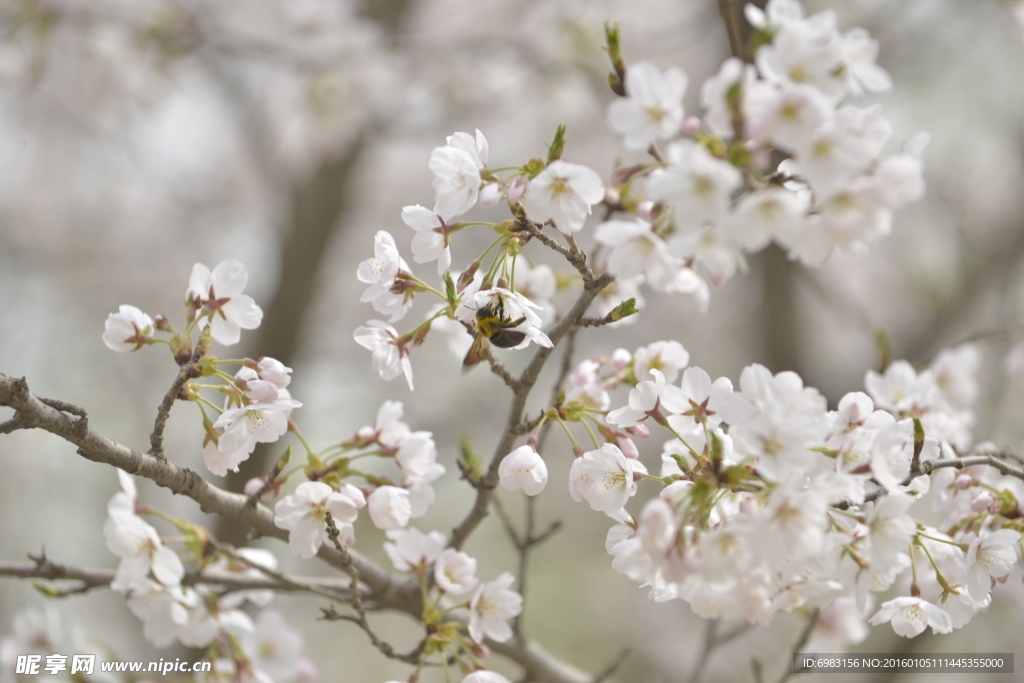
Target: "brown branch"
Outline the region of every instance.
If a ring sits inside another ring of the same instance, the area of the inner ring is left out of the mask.
[[[498,482],[498,470],[501,460],[511,451],[518,427],[522,419],[528,397],[553,350],[568,333],[575,328],[589,306],[600,291],[615,279],[611,274],[604,273],[590,281],[570,310],[547,333],[552,342],[552,347],[540,347],[518,380],[504,431],[495,449],[491,462],[482,482],[491,488],[480,487],[473,508],[453,531],[449,541],[449,547],[459,548],[487,514],[487,508],[494,487]]]
[[[986,465],[991,466],[1005,475],[1014,477],[1024,480],[1024,468],[1015,466],[1000,458],[1015,458],[1020,457],[1009,451],[1004,451],[997,454],[986,453],[956,458],[939,459],[921,462],[917,468],[912,468],[910,473],[899,486],[907,486],[916,478],[920,476],[930,474],[938,469],[953,467],[960,469],[980,465]],[[886,495],[890,492],[883,487],[866,493],[864,503],[871,502]],[[845,510],[860,504],[846,500],[830,506],[841,510]]]
[[[207,345],[207,338],[204,333],[200,338],[192,355],[191,360],[180,368],[177,376],[159,406],[150,438],[150,449],[149,454],[161,459],[165,458],[163,448],[163,434],[174,403],[179,397],[181,391],[187,381],[200,376],[199,370],[196,363],[205,353]]]
[[[272,512],[264,505],[248,506],[246,496],[225,491],[207,482],[191,470],[178,467],[171,461],[137,451],[114,441],[90,428],[80,430],[77,420],[47,405],[30,392],[25,381],[0,374],[0,405],[15,409],[15,419],[22,428],[37,428],[48,431],[78,447],[78,453],[88,460],[117,467],[127,472],[153,481],[158,485],[195,500],[204,512],[230,518],[251,527],[259,534],[285,540],[289,532],[274,525]],[[352,567],[378,607],[399,610],[418,619],[423,609],[416,581],[395,576],[351,549],[323,546],[318,553],[319,559],[347,572]],[[487,642],[493,651],[519,664],[533,680],[543,683],[590,683],[591,676],[553,657],[534,641],[525,639],[505,643]],[[553,342],[567,334],[571,321],[579,317],[596,294],[595,290],[586,290],[568,315],[552,329]],[[551,349],[540,349],[524,374],[532,387]],[[477,499],[486,505],[490,497],[490,489],[480,488]],[[525,393],[514,417],[508,424],[516,425],[521,418]],[[487,475],[497,484],[496,461]],[[203,577],[203,581],[226,584],[227,579]],[[467,535],[483,516],[465,525]],[[243,588],[265,587],[265,584],[250,583]],[[360,592],[352,595],[352,601],[361,598]],[[505,438],[512,439],[507,429]]]
[[[235,591],[250,590],[272,590],[282,592],[314,592],[331,591],[330,598],[347,601],[352,598],[348,593],[348,585],[338,580],[318,577],[286,577],[281,581],[273,579],[258,579],[250,577],[212,576],[197,572],[188,572],[182,578],[182,585],[203,585]],[[0,577],[41,579],[51,581],[72,581],[80,584],[75,592],[86,592],[80,589],[107,588],[114,578],[115,570],[89,569],[54,563],[45,557],[33,557],[34,561],[30,563],[21,563],[0,561]],[[252,564],[248,559],[243,558],[246,564]]]
[[[801,633],[797,641],[792,648],[791,654],[797,654],[805,646],[809,639],[811,633],[817,622],[820,615],[820,610],[814,610],[809,616],[808,621]],[[793,671],[792,662],[792,655],[787,662],[785,667],[777,683],[784,683],[791,677],[804,671]]]
[[[113,466],[153,481],[159,485],[196,501],[204,512],[225,516],[251,526],[262,535],[287,540],[289,532],[274,525],[272,512],[264,505],[248,508],[246,496],[225,491],[207,482],[191,470],[179,467],[168,460],[140,452],[118,443],[90,428],[80,433],[74,420],[45,404],[30,392],[24,379],[16,379],[0,374],[0,405],[14,408],[18,422],[27,428],[39,428],[50,432],[77,446],[79,454],[92,461]],[[396,577],[365,558],[352,552],[350,563],[357,566],[364,581],[379,602],[387,606],[407,610],[419,605],[418,587],[413,582]],[[347,563],[335,549],[322,547],[318,555],[326,562],[344,571]]]
[[[367,620],[366,611],[359,594],[358,586],[360,578],[358,569],[353,562],[347,547],[339,539],[340,533],[333,519],[331,512],[327,511],[325,517],[328,537],[343,560],[345,570],[351,577],[350,591],[353,597],[351,604],[356,612],[356,616],[336,615],[338,619],[349,620],[358,625],[367,635],[375,647],[387,657],[401,660],[414,664],[418,663],[418,657],[396,653],[390,644],[380,639],[371,628]],[[328,610],[324,609],[324,618],[329,619]],[[335,613],[332,606],[330,613]]]

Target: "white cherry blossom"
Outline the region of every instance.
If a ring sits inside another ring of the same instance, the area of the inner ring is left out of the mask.
[[[641,150],[648,148],[654,142],[670,138],[677,134],[684,118],[683,99],[688,82],[687,74],[676,68],[670,68],[663,73],[650,63],[639,62],[628,67],[624,84],[627,97],[614,100],[608,108],[608,122],[612,129],[624,136],[624,144],[628,149]]]
[[[934,634],[947,633],[953,631],[950,616],[937,606],[918,597],[899,597],[883,604],[879,610],[870,620],[871,625],[879,625],[886,622],[891,622],[894,632],[898,635],[910,638],[917,636],[930,626]]]
[[[128,352],[137,350],[146,344],[150,334],[154,331],[154,321],[145,313],[132,305],[121,305],[117,313],[111,313],[105,322],[104,331],[102,339],[107,347],[114,351],[121,352]]]
[[[454,595],[466,593],[476,588],[479,582],[475,575],[477,563],[475,559],[464,553],[452,548],[446,548],[438,557],[434,566],[434,576],[438,586],[447,593]]]
[[[389,531],[397,530],[405,527],[411,518],[412,510],[408,490],[393,486],[380,486],[370,493],[367,500],[367,507],[372,521],[378,528]]]
[[[416,528],[411,527],[406,529],[395,531],[389,531],[387,535],[391,542],[385,542],[383,547],[386,553],[398,571],[410,572],[417,567],[424,567],[433,563],[439,556],[446,546],[447,540],[442,532],[434,531],[424,534]]]
[[[536,496],[545,488],[548,477],[547,466],[532,445],[524,445],[515,449],[502,460],[499,466],[500,483],[506,489],[512,491],[521,489],[529,496]]]
[[[401,258],[392,235],[386,231],[381,230],[376,233],[374,240],[374,256],[361,262],[358,267],[357,276],[360,282],[369,285],[359,299],[363,302],[370,302],[382,296],[390,290],[401,267]]]
[[[484,638],[488,637],[498,642],[505,642],[512,637],[512,630],[507,621],[521,613],[523,600],[519,594],[509,589],[514,580],[513,576],[506,572],[493,581],[480,585],[470,601],[470,619],[468,627],[470,636],[474,641],[482,643]]]
[[[437,268],[439,276],[451,267],[451,257],[445,223],[441,216],[421,205],[412,205],[402,208],[402,221],[416,232],[412,242],[413,257],[416,263],[427,263],[437,260]]]
[[[741,172],[729,163],[715,157],[702,145],[690,140],[682,140],[670,144],[665,153],[668,166],[663,173],[649,181],[651,197],[671,204],[677,225],[684,230],[696,229],[708,222],[717,221],[723,217],[729,205],[731,193],[741,186],[743,181]]]
[[[972,599],[982,601],[988,596],[992,579],[999,579],[1005,577],[1017,562],[1017,547],[1021,540],[1021,533],[1012,529],[1002,529],[986,536],[977,538],[971,545],[968,551],[963,580]]]
[[[527,215],[531,220],[541,223],[551,220],[563,232],[572,234],[581,229],[594,204],[599,203],[604,198],[605,190],[600,176],[590,168],[559,160],[550,163],[544,170],[531,180],[522,203]]]
[[[475,139],[467,133],[458,132],[447,138],[447,146],[435,148],[431,154],[428,165],[434,176],[433,185],[436,195],[434,211],[446,221],[467,211],[476,204],[481,186],[480,170],[486,165],[489,148],[485,136],[477,129]]]
[[[233,345],[239,341],[241,329],[251,330],[258,328],[264,313],[251,297],[242,293],[247,283],[248,273],[246,267],[236,259],[228,259],[218,264],[212,271],[204,264],[196,263],[192,271],[186,296],[191,305],[199,311],[198,327],[203,330],[209,324],[213,339],[224,345]]]
[[[342,543],[351,544],[355,541],[352,525],[358,514],[358,510],[367,504],[361,491],[353,486],[346,484],[338,492],[322,482],[304,482],[296,488],[295,493],[287,496],[276,504],[274,520],[276,526],[290,531],[289,538],[289,548],[304,559],[312,558],[323,543],[328,541],[326,518],[326,513],[330,512],[340,533],[339,539]]]
[[[354,338],[357,343],[367,349],[371,350],[373,367],[384,381],[388,381],[404,374],[411,392],[413,388],[412,370],[409,358],[409,350],[406,345],[399,346],[400,337],[396,329],[381,320],[369,320],[366,324],[357,328],[354,332]]]

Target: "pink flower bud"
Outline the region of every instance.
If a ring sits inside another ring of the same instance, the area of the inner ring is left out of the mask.
[[[520,176],[513,180],[508,189],[508,201],[513,204],[517,203],[524,196],[528,183],[526,179]]]
[[[617,206],[621,203],[621,198],[620,194],[616,189],[612,188],[607,188],[605,195],[605,201],[608,205],[613,206]]]
[[[771,149],[761,148],[754,151],[751,157],[752,163],[755,168],[762,171],[767,170],[771,163]]]
[[[626,367],[632,361],[632,356],[630,352],[624,348],[617,348],[612,354],[610,363],[614,370],[619,371]]]
[[[974,478],[969,474],[965,473],[961,473],[956,477],[955,484],[958,489],[965,489],[970,487],[975,484]]]
[[[995,500],[993,494],[988,491],[983,491],[977,495],[971,503],[970,507],[975,512],[984,512],[989,510]]]
[[[653,221],[653,211],[655,206],[654,202],[648,200],[638,202],[636,210],[639,217],[649,221]]]
[[[637,448],[631,439],[620,434],[616,440],[617,444],[622,452],[627,458],[636,459],[640,456]]]
[[[243,490],[246,496],[250,496],[255,495],[261,488],[268,478],[265,476],[251,478],[245,485]]]
[[[698,116],[689,116],[684,120],[682,128],[685,134],[691,136],[695,136],[701,131],[702,123]]]
[[[646,438],[650,436],[650,430],[646,425],[642,424],[638,424],[625,429],[629,433],[640,438]]]
[[[480,189],[478,201],[480,206],[487,208],[495,206],[501,201],[502,195],[502,187],[497,183],[487,183]]]
[[[267,480],[268,476],[263,476],[254,478],[249,480],[244,487],[244,493],[248,496],[253,496],[260,490]],[[262,500],[272,500],[278,496],[283,486],[283,481],[279,480],[274,482],[261,497]]]

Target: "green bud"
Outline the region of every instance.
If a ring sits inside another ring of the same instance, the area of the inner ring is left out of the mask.
[[[565,144],[565,132],[566,128],[564,124],[560,124],[556,130],[555,136],[549,148],[547,160],[549,164],[554,161],[560,159],[564,150]]]
[[[450,304],[454,304],[457,300],[457,296],[455,284],[449,271],[447,271],[442,275],[445,286],[446,301]]]
[[[56,598],[61,597],[61,593],[54,585],[47,583],[37,581],[32,583],[33,587],[44,596],[52,598]]]
[[[460,457],[465,464],[468,470],[475,477],[479,478],[482,474],[482,466],[480,457],[473,448],[471,443],[468,437],[462,436],[459,441]]]
[[[608,317],[609,322],[615,322],[640,312],[636,307],[636,300],[634,297],[620,303],[620,304],[608,314],[607,319]]]

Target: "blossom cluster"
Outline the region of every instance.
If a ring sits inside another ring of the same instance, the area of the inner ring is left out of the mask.
[[[433,326],[490,336],[475,323],[478,311],[503,311],[503,329],[515,331],[515,349],[532,342],[547,346],[542,327],[553,319],[551,293],[569,278],[548,277],[524,287],[516,281],[516,261],[529,242],[548,225],[571,240],[581,232],[594,207],[603,204],[605,219],[592,232],[599,247],[596,269],[617,276],[601,295],[604,314],[628,298],[636,300],[644,283],[656,291],[690,295],[702,311],[708,308],[711,285],[721,285],[746,266],[745,256],[775,242],[806,264],[821,265],[837,248],[859,254],[890,233],[894,212],[924,193],[921,159],[927,136],[911,138],[901,153],[883,153],[892,130],[878,106],[862,107],[852,102],[866,93],[890,91],[891,77],[876,63],[877,43],[862,29],[839,32],[834,11],[806,17],[797,0],[771,0],[764,11],[751,6],[746,10],[757,39],[753,65],[732,57],[701,88],[702,117],[686,117],[682,103],[689,77],[675,66],[663,72],[644,61],[626,68],[611,33],[609,41],[620,97],[609,106],[608,123],[630,150],[649,150],[655,161],[615,168],[605,181],[595,170],[564,160],[564,129],[559,129],[546,160],[534,159],[518,167],[489,168],[489,144],[483,133],[456,132],[429,156],[435,199],[432,210],[419,204],[405,207],[400,218],[413,232],[411,247],[416,263],[435,263],[446,288],[436,289],[413,274],[389,231],[377,232],[373,257],[359,264],[358,279],[368,286],[361,298],[390,320],[371,320],[355,331],[355,341],[371,351],[374,369],[387,381],[403,374],[412,389],[411,351],[422,343]],[[499,234],[498,240],[456,276],[451,243],[458,232],[474,226],[490,226]],[[419,292],[432,292],[443,300],[421,325],[402,335],[391,325],[406,316]],[[492,208],[504,200],[513,218],[500,223],[461,220],[474,207]],[[491,266],[480,277],[484,257],[497,247]]]
[[[155,319],[132,305],[121,305],[118,312],[108,316],[102,338],[107,347],[118,352],[136,351],[149,344],[167,343],[180,366],[195,360],[198,367],[195,375],[215,376],[225,383],[219,386],[187,383],[184,388],[202,412],[205,433],[202,453],[204,464],[211,473],[222,477],[229,471],[238,471],[239,464],[248,459],[258,443],[273,443],[288,431],[291,411],[303,405],[292,398],[287,388],[290,383],[292,370],[277,360],[269,357],[236,361],[220,361],[205,353],[211,339],[225,345],[235,345],[240,339],[240,330],[257,329],[262,319],[262,311],[250,296],[243,294],[248,278],[248,270],[235,259],[226,259],[211,270],[201,262],[194,265],[186,292],[187,326],[184,333],[178,334],[165,316],[159,315]],[[225,396],[221,407],[200,396],[199,389],[214,388]],[[223,364],[241,364],[240,369],[232,376],[218,368]],[[191,334],[195,329],[201,331],[194,353]],[[207,417],[206,406],[217,412],[215,421]],[[157,333],[169,334],[170,339],[158,338]]]
[[[228,670],[251,681],[309,681],[316,676],[315,666],[302,656],[302,638],[275,609],[261,609],[255,620],[240,608],[247,601],[260,608],[265,608],[274,597],[271,590],[244,590],[218,592],[201,583],[195,586],[183,585],[184,565],[178,554],[142,516],[159,515],[174,524],[184,535],[184,543],[199,566],[201,576],[211,580],[222,578],[266,578],[265,570],[274,571],[278,562],[272,552],[257,548],[241,548],[229,555],[216,552],[210,547],[206,532],[184,521],[171,518],[139,503],[136,486],[132,477],[118,469],[122,490],[110,499],[104,533],[108,548],[121,559],[110,588],[125,595],[130,611],[143,622],[143,636],[157,647],[166,647],[175,642],[191,647],[208,648],[217,676]]]
[[[961,627],[990,602],[993,586],[1006,578],[1022,549],[1019,503],[1024,497],[1021,481],[988,468],[955,466],[958,456],[970,447],[979,352],[968,344],[942,353],[922,372],[901,360],[865,377],[866,392],[848,393],[831,412],[823,396],[790,371],[774,374],[756,363],[743,370],[737,389],[728,378],[712,379],[703,369],[688,366],[689,357],[677,342],[658,342],[631,353],[621,349],[611,357],[584,361],[574,374],[572,391],[559,411],[569,419],[606,421],[608,429],[642,436],[662,427],[672,436],[663,446],[659,477],[649,475],[626,434],[588,452],[579,451],[570,471],[570,495],[617,520],[605,544],[617,571],[648,587],[655,601],[683,599],[701,616],[766,623],[777,613],[805,607],[843,612],[844,634],[831,634],[837,647],[862,638],[876,595],[894,588],[903,595],[885,602],[871,617],[871,624],[890,622],[899,635],[916,636],[928,625],[941,634]],[[916,500],[929,493],[945,518],[936,528],[919,523],[910,511]],[[625,507],[644,479],[660,480],[663,490],[633,515]],[[632,384],[626,406],[609,411],[608,391],[621,383]],[[985,452],[993,447],[981,444],[971,452]]]

